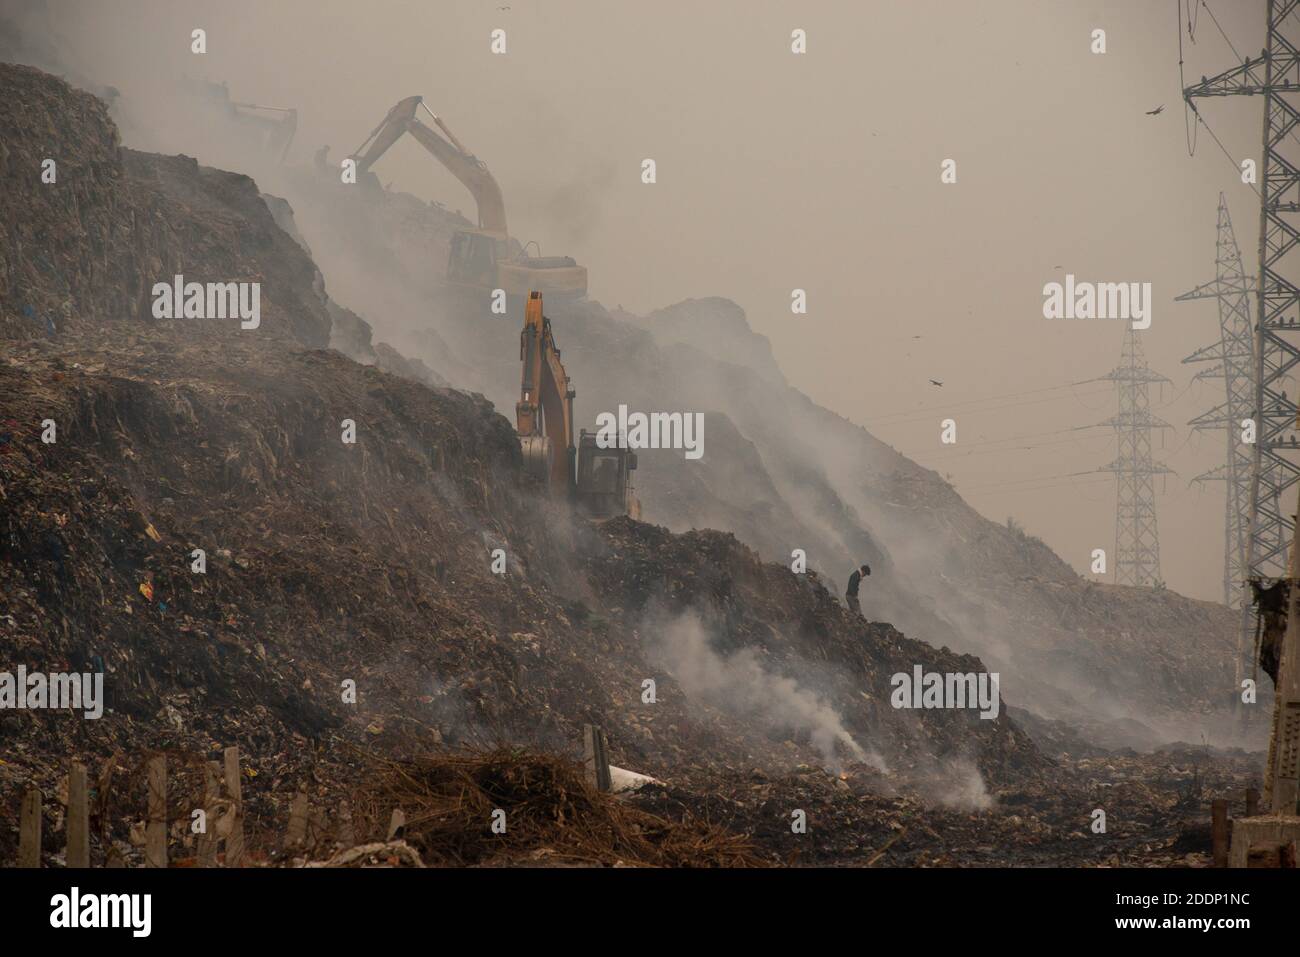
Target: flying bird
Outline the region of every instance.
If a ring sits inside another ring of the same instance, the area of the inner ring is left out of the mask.
[[[938,380],[930,379],[931,384],[939,387],[943,387],[943,382]]]
[[[1163,104],[1152,110],[1146,111],[1146,115],[1151,115],[1153,116],[1158,115],[1163,112],[1164,107]]]

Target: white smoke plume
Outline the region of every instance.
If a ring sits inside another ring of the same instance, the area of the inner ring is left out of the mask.
[[[708,631],[697,614],[687,613],[646,628],[650,653],[679,683],[690,697],[734,716],[759,723],[763,728],[806,733],[828,769],[838,770],[846,758],[886,770],[884,759],[876,752],[862,747],[844,726],[839,714],[818,695],[791,678],[767,671],[753,648],[743,648],[727,656],[712,648]]]
[[[944,786],[933,791],[929,796],[940,805],[960,810],[987,810],[993,807],[994,802],[988,791],[978,769],[972,761],[962,759],[955,762],[946,768],[946,773],[942,776]]]

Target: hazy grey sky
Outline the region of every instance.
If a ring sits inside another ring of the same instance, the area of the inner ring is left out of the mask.
[[[326,142],[336,158],[354,149],[396,100],[417,92],[491,168],[504,189],[513,235],[587,264],[593,298],[641,313],[692,296],[730,296],[767,337],[792,384],[951,479],[966,499],[995,521],[1012,515],[1083,572],[1092,547],[1114,547],[1114,485],[1103,475],[1055,478],[1101,466],[1116,455],[1108,430],[1060,431],[1113,416],[1116,398],[1104,385],[1050,388],[1103,374],[1120,360],[1121,322],[1043,320],[1042,285],[1072,271],[1080,279],[1153,283],[1154,321],[1144,341],[1152,365],[1174,381],[1154,403],[1171,424],[1164,458],[1177,471],[1158,500],[1165,578],[1177,591],[1219,598],[1223,540],[1223,489],[1187,488],[1187,480],[1224,459],[1221,434],[1188,434],[1185,421],[1223,399],[1219,382],[1188,383],[1194,370],[1179,361],[1218,334],[1214,304],[1174,305],[1173,297],[1213,277],[1216,197],[1226,192],[1249,272],[1256,268],[1257,200],[1207,135],[1189,158],[1179,86],[1176,0],[921,2],[542,2],[174,2],[169,2],[51,3],[55,23],[85,73],[144,101],[184,74],[226,81],[235,98],[300,109],[293,161],[304,162]],[[393,186],[470,211],[470,196],[413,143],[403,142],[376,169]],[[1260,100],[1241,98],[1210,102],[1204,113],[1233,157],[1259,156]],[[1238,51],[1257,52],[1263,43],[1263,0],[1213,0],[1210,6]],[[1203,9],[1192,42],[1182,28],[1188,79],[1226,69],[1236,58]],[[160,110],[159,130],[128,133],[128,144],[220,158],[219,144],[185,146],[186,125]],[[958,445],[940,446],[940,419],[958,419]],[[939,165],[947,157],[958,162],[957,184],[940,184]],[[808,290],[809,315],[791,315],[790,292]],[[208,54],[190,54],[190,30],[207,29]],[[508,54],[490,53],[489,32],[507,30]],[[789,52],[794,27],[808,31],[807,55]],[[1092,29],[1107,30],[1108,53],[1089,53]],[[658,184],[641,184],[640,163],[656,159]],[[980,406],[971,400],[1047,389]]]

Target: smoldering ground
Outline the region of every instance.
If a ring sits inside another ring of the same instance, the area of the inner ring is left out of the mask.
[[[828,769],[839,769],[847,760],[864,763],[883,771],[887,768],[883,759],[873,748],[863,746],[846,728],[840,716],[814,689],[765,667],[754,648],[744,647],[730,653],[719,652],[711,643],[710,630],[698,612],[690,611],[673,616],[661,609],[651,609],[638,624],[648,659],[676,679],[688,696],[709,707],[753,723],[765,730],[806,734]]]
[[[75,16],[77,4],[51,4],[60,17],[20,18],[44,31],[75,26],[66,42],[41,44],[47,66],[55,49],[74,56],[98,82],[118,84],[124,93],[115,110],[127,145],[197,155],[201,161],[252,173],[263,189],[291,197],[334,296],[375,325],[377,336],[422,359],[457,387],[481,390],[509,417],[517,375],[506,350],[499,365],[484,364],[464,330],[445,321],[452,308],[429,295],[428,276],[447,259],[441,240],[417,247],[376,219],[361,224],[341,207],[313,201],[300,176],[312,149],[330,141],[334,161],[351,149],[398,95],[417,91],[425,76],[394,53],[393,75],[343,91],[329,78],[311,78],[310,65],[320,61],[311,24],[304,19],[300,46],[278,44],[279,58],[264,55],[266,35],[241,45],[215,42],[207,58],[194,58],[183,43],[139,57],[106,14]],[[1084,637],[1064,607],[1007,593],[992,598],[1018,604],[1013,613],[981,617],[970,609],[991,594],[977,591],[995,572],[1024,580],[1039,570],[954,563],[949,541],[918,526],[923,509],[891,490],[925,473],[851,423],[819,408],[793,389],[765,390],[719,371],[725,365],[758,368],[733,331],[701,323],[690,348],[717,361],[681,374],[680,352],[659,354],[641,383],[595,353],[583,362],[582,344],[561,336],[584,403],[591,409],[618,402],[629,388],[658,388],[693,407],[727,413],[771,477],[772,495],[725,510],[703,506],[697,511],[745,538],[763,522],[737,527],[746,513],[782,506],[802,532],[798,541],[751,541],[770,560],[786,560],[791,546],[808,548],[812,566],[838,581],[860,559],[884,569],[865,550],[872,541],[897,567],[897,575],[876,577],[864,606],[920,639],[1015,663],[1021,688],[1042,687],[1048,692],[1028,704],[1053,714],[1056,687],[1079,685],[1081,705],[1088,706],[1114,677],[1071,662],[1050,646],[1033,655],[1011,654],[1010,646],[1049,629],[1053,646],[1077,649]],[[581,139],[591,128],[572,121],[575,109],[542,92],[510,101],[508,122],[480,119],[482,88],[447,88],[434,104],[501,179],[512,213],[512,233],[543,241],[547,253],[571,253],[592,269],[593,290],[640,307],[690,294],[727,293],[762,301],[747,278],[770,248],[754,247],[756,219],[701,220],[680,235],[701,265],[687,280],[672,272],[673,259],[646,241],[654,230],[627,231],[621,224],[644,195],[607,186],[613,153],[606,141]],[[179,80],[229,79],[231,98],[299,106],[303,125],[285,168],[261,154],[233,120]],[[472,213],[470,198],[413,144],[397,145],[379,171],[382,178]],[[865,401],[843,409],[857,421],[905,405],[910,396],[890,369],[877,368]],[[754,324],[772,334],[792,383],[818,384],[790,335],[771,323],[772,306],[753,305]],[[903,369],[893,349],[879,349],[875,320],[890,311],[890,293],[883,291],[843,313],[867,331],[868,351]],[[1128,699],[1140,721],[1161,710],[1155,696],[1106,693]],[[656,503],[654,489],[646,488],[647,518],[670,525],[672,499]],[[663,184],[685,184],[688,165],[660,156]],[[742,249],[743,282],[725,257],[699,255],[699,249]],[[146,4],[183,39],[185,15]],[[804,323],[798,336],[812,336],[828,314],[826,298],[814,299],[816,323]],[[459,30],[472,15],[451,4],[445,15]],[[222,36],[223,15],[204,18],[214,38]],[[870,362],[851,348],[835,350],[848,362]],[[772,214],[735,189],[765,222]],[[972,541],[985,533],[973,524],[961,534]],[[761,283],[788,283],[788,268]],[[545,145],[544,160],[519,144]],[[847,267],[838,261],[827,264],[842,276]],[[621,241],[607,242],[616,223]]]
[[[808,662],[789,662],[784,666],[798,678],[779,672],[762,660],[760,650],[749,645],[729,651],[718,648],[720,623],[711,623],[697,610],[676,613],[653,605],[641,618],[637,627],[648,662],[672,677],[691,700],[690,709],[714,709],[749,724],[761,733],[806,741],[818,753],[826,770],[837,773],[853,764],[864,764],[891,777],[879,779],[875,786],[887,791],[902,786],[933,805],[971,811],[988,810],[994,804],[975,761],[962,754],[935,756],[917,721],[902,722],[902,736],[906,743],[906,771],[891,771],[889,759],[860,732],[850,731],[823,686],[831,677]]]

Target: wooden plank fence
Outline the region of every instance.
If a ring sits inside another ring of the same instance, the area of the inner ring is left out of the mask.
[[[185,824],[195,832],[193,865],[204,868],[245,866],[250,862],[246,843],[240,753],[238,746],[224,748],[221,761],[180,759],[181,767],[198,768],[197,806]],[[283,861],[326,858],[330,867],[381,851],[391,856],[404,848],[406,815],[401,807],[392,808],[383,843],[366,844],[351,807],[346,800],[339,802],[337,813],[329,816],[319,803],[314,807],[309,790],[299,788],[290,801],[282,845]],[[145,867],[166,868],[172,864],[169,843],[173,821],[169,819],[169,761],[165,754],[152,754],[143,762],[146,805],[143,858]],[[74,758],[68,764],[64,834],[66,867],[87,868],[91,866],[90,819],[90,785],[86,764]],[[17,867],[41,868],[45,794],[33,785],[21,797]],[[588,781],[598,790],[609,791],[611,780],[605,733],[599,726],[588,724],[583,727],[583,759]],[[98,790],[94,807],[98,822],[107,812],[114,757],[108,760],[95,783]],[[104,842],[104,867],[126,867],[128,859],[119,846]],[[381,824],[366,814],[365,830],[373,830]],[[177,792],[183,795],[196,786],[192,778]],[[133,844],[142,840],[133,832]],[[200,819],[203,827],[191,828]]]
[[[236,867],[248,865],[239,747],[224,748],[221,761],[202,761],[197,810],[201,808],[203,825],[195,835],[193,864],[199,867]],[[319,852],[329,856],[358,846],[356,825],[349,802],[342,801],[332,823],[323,806],[313,806],[308,791],[300,790],[292,797],[283,843],[285,857]],[[168,807],[168,758],[162,754],[149,755],[144,765],[146,807],[143,856],[145,867],[168,868],[170,826]],[[64,834],[66,867],[90,868],[90,785],[86,764],[74,758],[68,764]],[[33,785],[22,794],[19,817],[18,868],[41,868],[45,794]],[[116,845],[104,848],[104,867],[127,867],[125,856]],[[406,819],[401,809],[394,809],[388,832],[401,835]],[[106,793],[98,793],[95,804],[96,814],[102,815],[107,806]],[[107,791],[112,778],[109,772],[95,782],[101,792]],[[185,823],[188,828],[198,818],[191,816]]]

